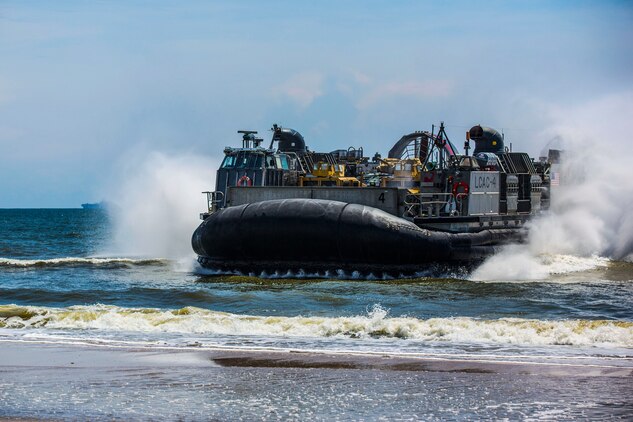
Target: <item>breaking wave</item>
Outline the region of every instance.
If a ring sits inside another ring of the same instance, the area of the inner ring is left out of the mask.
[[[0,309],[0,328],[11,329],[23,329],[36,328],[74,330],[97,330],[154,333],[176,333],[212,335],[233,335],[279,337],[308,337],[315,338],[336,337],[361,339],[366,338],[391,338],[433,342],[483,343],[529,345],[562,345],[633,348],[633,322],[598,320],[544,320],[509,318],[487,320],[464,317],[419,319],[410,317],[389,317],[387,311],[377,305],[365,315],[342,317],[299,316],[293,317],[240,315],[189,307],[173,310],[164,310],[152,308],[126,308],[106,305],[76,306],[62,308],[3,305]]]
[[[167,265],[167,261],[163,259],[142,259],[120,258],[104,258],[90,257],[86,258],[82,257],[65,257],[63,258],[41,259],[35,259],[31,260],[25,259],[18,259],[0,258],[0,267],[19,268],[24,268],[35,267],[39,268],[52,267],[94,267],[123,268],[133,266]]]

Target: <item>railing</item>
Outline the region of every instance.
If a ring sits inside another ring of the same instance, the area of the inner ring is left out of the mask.
[[[465,193],[459,193],[455,196],[451,193],[440,192],[432,193],[426,193],[410,194],[406,195],[404,203],[405,207],[404,216],[413,217],[439,217],[442,208],[448,207],[450,209],[446,211],[449,215],[461,215],[462,211],[463,199],[469,195]]]
[[[224,199],[224,193],[220,191],[206,191],[202,193],[207,195],[207,200],[208,212],[209,214],[213,213],[218,210],[218,204],[222,203]]]

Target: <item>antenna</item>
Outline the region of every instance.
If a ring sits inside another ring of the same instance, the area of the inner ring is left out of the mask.
[[[243,148],[251,148],[250,144],[251,144],[252,141],[255,146],[258,146],[257,143],[256,139],[254,135],[258,133],[257,131],[245,130],[238,130],[237,133],[243,134]]]
[[[469,151],[470,147],[469,143],[470,139],[470,131],[467,131],[466,134],[466,139],[464,143],[464,145],[465,155],[469,156]]]
[[[272,151],[274,144],[275,140],[279,140],[276,138],[277,133],[281,131],[281,127],[276,123],[274,123],[272,129],[271,127],[271,131],[273,131],[273,135],[270,144],[269,149],[271,149]]]

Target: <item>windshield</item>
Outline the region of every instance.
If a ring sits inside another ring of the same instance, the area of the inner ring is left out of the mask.
[[[232,155],[226,155],[222,163],[221,168],[233,168],[235,164],[235,159],[236,157]]]
[[[281,169],[288,170],[289,169],[288,160],[287,156],[285,155],[280,155],[277,159],[277,161],[278,167],[283,168]]]

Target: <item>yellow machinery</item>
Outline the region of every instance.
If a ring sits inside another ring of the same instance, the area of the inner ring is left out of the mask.
[[[311,173],[299,178],[299,186],[347,186],[360,187],[361,185],[360,181],[354,177],[345,177],[345,164],[334,164],[318,161],[320,162],[315,163]]]
[[[381,159],[381,164],[378,168],[380,172],[386,175],[381,181],[381,186],[386,187],[395,187],[408,188],[412,193],[419,190],[421,175],[422,162],[417,158],[401,159],[389,158],[386,159]]]

